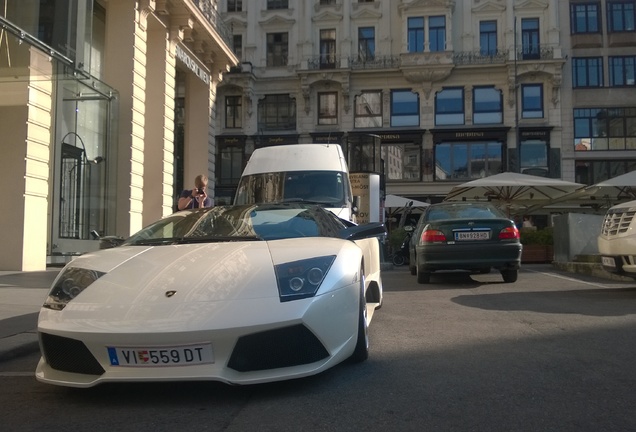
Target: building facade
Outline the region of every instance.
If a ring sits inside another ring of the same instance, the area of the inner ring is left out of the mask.
[[[213,180],[216,166],[214,108],[217,86],[224,71],[238,62],[230,47],[231,37],[218,15],[215,0],[68,0],[0,0],[0,130],[3,136],[0,187],[11,200],[0,214],[7,247],[0,251],[0,270],[43,270],[48,264],[65,263],[74,256],[99,248],[98,236],[114,235],[126,237],[148,223],[172,212],[181,189],[191,187],[196,174],[206,174]]]
[[[217,198],[230,201],[244,163],[256,147],[297,142],[306,143],[335,142],[351,149],[368,136],[379,137],[383,172],[386,181],[385,192],[433,202],[441,200],[453,186],[505,170],[559,178],[563,176],[561,168],[563,141],[562,99],[565,57],[563,50],[559,2],[544,0],[411,0],[389,1],[318,0],[306,1],[263,0],[251,1],[222,0],[219,5],[226,23],[232,28],[234,49],[242,63],[226,74],[218,89],[217,132]]]
[[[568,57],[564,72],[563,87],[568,90],[563,93],[563,142],[562,163],[564,175],[574,181],[585,184],[593,184],[636,169],[636,2],[621,0],[578,0],[559,3],[559,14],[562,18],[563,44],[568,49]]]

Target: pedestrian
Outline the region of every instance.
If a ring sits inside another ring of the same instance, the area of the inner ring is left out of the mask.
[[[178,201],[178,210],[190,209],[197,208],[212,207],[212,199],[207,194],[208,177],[204,175],[198,175],[195,179],[193,189],[187,189],[182,192]]]

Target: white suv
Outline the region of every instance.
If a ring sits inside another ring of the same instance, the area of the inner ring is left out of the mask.
[[[607,212],[602,223],[601,232],[597,239],[598,249],[601,256],[602,264],[604,269],[612,273],[622,274],[636,279],[636,201],[630,201],[611,207]]]

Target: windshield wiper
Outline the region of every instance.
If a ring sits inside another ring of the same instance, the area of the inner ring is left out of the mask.
[[[126,245],[131,244],[129,245],[142,246],[153,246],[173,244],[180,240],[176,238],[161,238],[159,239],[152,239],[138,240],[132,243],[126,243]]]
[[[264,241],[261,237],[255,235],[253,236],[218,236],[196,237],[185,237],[177,240],[178,245],[179,244],[206,243],[221,242],[253,241]]]

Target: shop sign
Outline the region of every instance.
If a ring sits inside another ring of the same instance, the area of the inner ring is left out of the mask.
[[[175,54],[177,58],[201,80],[205,83],[209,85],[210,83],[210,77],[208,73],[191,57],[177,44]]]

